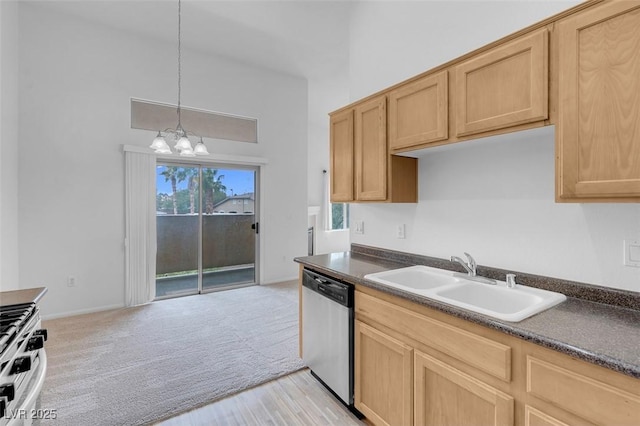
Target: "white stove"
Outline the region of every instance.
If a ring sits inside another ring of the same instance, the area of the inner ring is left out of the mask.
[[[39,310],[35,302],[0,306],[0,426],[6,426],[29,425],[34,419],[43,417],[38,413],[37,400],[43,385],[46,372],[46,354],[44,348],[44,343],[47,339],[47,331],[41,328],[41,322]]]

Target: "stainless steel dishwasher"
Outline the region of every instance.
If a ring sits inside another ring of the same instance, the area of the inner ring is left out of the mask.
[[[354,291],[353,286],[305,269],[303,273],[302,304],[303,320],[303,359],[315,377],[337,396],[346,405],[353,411],[353,379],[353,328],[354,314],[353,307]]]

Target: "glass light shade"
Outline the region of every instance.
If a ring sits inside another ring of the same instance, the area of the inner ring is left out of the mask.
[[[157,151],[161,149],[169,148],[167,143],[165,139],[160,132],[158,134],[150,146],[151,149],[153,149]]]
[[[156,148],[155,153],[160,154],[172,154],[172,152],[169,146],[165,143],[165,146],[157,149]]]
[[[181,136],[178,141],[174,147],[176,149],[180,151],[186,150],[189,151],[193,151],[192,145],[191,144],[189,140],[186,136]]]
[[[182,149],[180,152],[180,156],[187,157],[194,157],[197,155],[191,147],[188,148]]]
[[[200,141],[195,145],[194,149],[194,153],[197,155],[209,155],[209,153],[201,138],[200,137]]]
[[[157,137],[154,141],[150,147],[154,149],[156,154],[170,154],[172,153],[170,147],[162,137]]]

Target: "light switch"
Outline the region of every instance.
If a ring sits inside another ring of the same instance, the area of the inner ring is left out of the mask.
[[[364,222],[361,220],[355,220],[354,223],[354,233],[357,234],[364,234]]]
[[[406,237],[405,228],[405,224],[400,224],[398,225],[397,226],[396,233],[396,237],[399,239],[405,239]]]
[[[634,267],[640,267],[640,240],[624,240],[624,265]]]

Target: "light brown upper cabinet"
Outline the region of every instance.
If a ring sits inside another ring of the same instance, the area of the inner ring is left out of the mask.
[[[331,187],[330,196],[331,202],[417,202],[417,159],[390,155],[387,144],[387,119],[386,96],[381,96],[359,104],[353,107],[330,114],[330,177]]]
[[[548,32],[545,27],[473,57],[455,66],[455,92],[456,130],[457,136],[465,136],[532,122],[545,120],[548,116]]]
[[[384,201],[387,197],[387,161],[388,151],[386,134],[387,130],[386,109],[386,96],[380,96],[355,106],[355,165],[356,199],[366,201]]]
[[[330,160],[331,164],[330,187],[330,197],[332,202],[348,202],[354,200],[354,175],[353,171],[354,159],[353,128],[353,110],[347,110],[330,116]]]
[[[389,146],[392,151],[396,149],[420,146],[433,142],[448,139],[448,71],[445,70],[436,74],[426,76],[416,81],[398,88],[389,93]]]
[[[558,201],[640,201],[640,2],[609,2],[581,12],[561,22],[558,27],[559,35],[559,107],[558,126],[556,130],[556,176]]]

